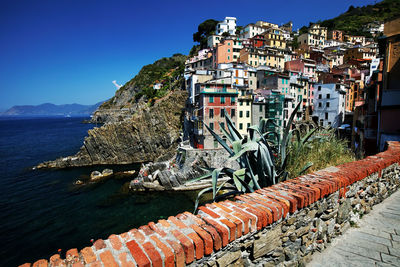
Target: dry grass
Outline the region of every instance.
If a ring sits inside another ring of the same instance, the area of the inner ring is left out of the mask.
[[[299,151],[297,153],[293,151],[291,159],[288,163],[287,170],[289,173],[289,178],[294,178],[298,176],[308,162],[312,162],[314,164],[304,173],[308,173],[331,166],[335,166],[347,162],[355,161],[355,154],[347,147],[347,141],[340,139],[336,137],[333,130],[327,130],[323,129],[316,132],[313,138]]]

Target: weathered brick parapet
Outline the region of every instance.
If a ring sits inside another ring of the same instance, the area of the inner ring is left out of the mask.
[[[43,259],[35,262],[33,266],[150,266],[159,267],[194,265],[208,266],[245,265],[295,265],[307,261],[314,251],[324,249],[334,237],[342,233],[362,215],[369,212],[372,206],[380,202],[396,190],[399,184],[400,142],[389,142],[388,150],[361,160],[322,170],[306,175],[248,194],[237,196],[234,201],[226,201],[200,206],[198,216],[187,212],[143,226],[118,235],[112,235],[106,240],[96,240],[91,247],[86,247],[79,251],[75,249],[68,250],[64,259],[58,254],[54,255],[48,260]],[[28,262],[21,266],[32,266]]]

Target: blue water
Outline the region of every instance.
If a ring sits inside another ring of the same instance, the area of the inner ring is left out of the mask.
[[[114,233],[121,233],[144,224],[193,208],[192,194],[176,193],[129,193],[121,189],[130,179],[110,179],[95,185],[80,187],[73,186],[73,182],[94,170],[102,170],[106,167],[111,167],[114,171],[138,169],[139,165],[121,166],[99,166],[58,170],[32,170],[32,166],[41,162],[76,153],[79,149],[88,130],[95,125],[81,123],[84,118],[0,118],[0,245],[0,266],[13,266],[43,258],[48,258],[60,249],[64,253],[71,248],[81,248],[91,245],[90,239],[105,238]]]

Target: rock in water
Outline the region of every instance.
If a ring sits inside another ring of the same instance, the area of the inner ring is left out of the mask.
[[[162,160],[172,157],[177,147],[179,141],[180,131],[182,124],[183,111],[188,92],[179,90],[171,93],[158,101],[151,107],[146,106],[133,115],[131,119],[120,122],[107,123],[100,127],[88,131],[88,136],[85,138],[84,143],[80,150],[76,155],[43,163],[37,166],[39,168],[59,168],[106,164],[126,164]]]

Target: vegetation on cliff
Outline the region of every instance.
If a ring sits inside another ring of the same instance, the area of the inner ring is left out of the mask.
[[[138,74],[119,89],[111,99],[100,106],[100,109],[121,108],[129,108],[143,96],[145,96],[145,101],[151,101],[155,98],[159,98],[165,96],[170,89],[180,87],[182,81],[184,68],[184,63],[187,57],[181,54],[175,54],[171,57],[167,58],[163,58],[143,67]],[[162,84],[161,89],[155,89],[152,87],[156,84]]]
[[[334,18],[322,21],[316,21],[322,26],[326,27],[330,30],[334,29],[344,31],[346,34],[370,36],[370,34],[363,31],[363,26],[369,23],[376,21],[384,22],[384,21],[399,15],[400,13],[400,0],[384,0],[374,5],[370,5],[359,7],[350,6],[348,10],[344,13]],[[307,29],[307,27],[300,28],[300,33],[304,33]]]

